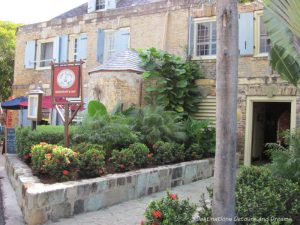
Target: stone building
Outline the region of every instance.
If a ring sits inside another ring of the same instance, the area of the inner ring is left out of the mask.
[[[202,87],[205,98],[199,107],[199,112],[196,116],[200,119],[209,118],[215,121],[215,108],[216,104],[215,91],[216,57],[216,28],[215,5],[214,0],[89,0],[89,2],[46,22],[23,26],[18,29],[17,33],[15,69],[13,90],[14,96],[24,95],[36,82],[41,82],[46,94],[50,96],[50,79],[51,73],[49,64],[53,59],[57,62],[70,61],[83,59],[85,62],[83,71],[85,95],[91,98],[94,88],[89,88],[89,81],[94,80],[99,83],[117,84],[117,88],[129,91],[128,86],[118,83],[136,79],[137,74],[126,73],[118,82],[105,81],[110,75],[102,76],[101,66],[112,56],[128,49],[134,49],[154,47],[185,57],[189,55],[202,66],[207,78],[197,81]],[[238,112],[241,116],[238,125],[238,149],[246,165],[257,159],[264,159],[264,143],[277,141],[278,120],[283,113],[287,112],[290,118],[290,128],[295,128],[299,109],[299,98],[295,88],[279,78],[269,67],[268,58],[268,40],[261,17],[263,13],[263,5],[259,1],[239,5],[239,39],[240,57],[239,61]],[[138,91],[125,95],[119,94],[124,102],[130,102]],[[94,69],[100,66],[100,70]],[[123,90],[118,90],[120,94]]]

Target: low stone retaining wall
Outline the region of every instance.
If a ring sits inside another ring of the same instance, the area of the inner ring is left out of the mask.
[[[91,211],[95,211],[112,205],[137,198],[174,187],[210,177],[213,175],[213,159],[208,159],[181,163],[177,164],[137,170],[120,174],[112,174],[97,178],[51,184],[42,184],[38,178],[32,175],[31,169],[15,155],[6,155],[6,170],[11,183],[16,193],[18,203],[23,213],[25,220],[28,225],[34,225],[41,224],[49,220],[55,221],[61,218],[66,218],[78,214]]]

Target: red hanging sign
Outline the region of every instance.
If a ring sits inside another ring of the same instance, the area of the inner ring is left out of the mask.
[[[64,66],[54,67],[53,73],[52,90],[52,96],[55,97],[79,97],[80,93],[80,66],[78,65],[70,65],[68,66]]]

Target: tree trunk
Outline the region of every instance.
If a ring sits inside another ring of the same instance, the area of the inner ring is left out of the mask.
[[[238,21],[237,0],[217,0],[217,8],[216,12],[217,16],[217,61],[216,82],[217,104],[217,110],[216,115],[217,119],[216,130],[216,146],[215,169],[214,177],[213,198],[212,218],[215,220],[214,225],[219,224],[234,224],[235,208],[235,195],[236,173],[236,136],[237,114],[237,89],[238,67]]]

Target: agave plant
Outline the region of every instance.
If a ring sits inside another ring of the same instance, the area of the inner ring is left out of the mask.
[[[300,78],[300,0],[264,0],[265,6],[264,20],[268,35],[271,41],[270,61],[272,68],[278,72],[281,77],[296,86]]]

